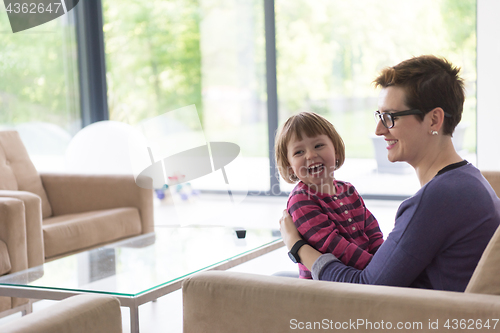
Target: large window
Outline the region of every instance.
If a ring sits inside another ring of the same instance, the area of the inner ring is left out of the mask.
[[[269,147],[275,119],[281,124],[292,114],[304,110],[318,112],[332,121],[345,141],[347,160],[336,176],[340,179],[353,182],[362,194],[408,196],[420,186],[412,169],[402,164],[389,164],[383,144],[373,134],[375,125],[372,113],[376,109],[378,93],[371,83],[380,70],[415,55],[434,54],[446,57],[461,68],[467,84],[467,96],[463,119],[454,136],[454,143],[462,156],[475,164],[476,156],[476,0],[388,0],[384,1],[302,0],[158,0],[148,1],[126,0],[102,0],[107,92],[109,119],[135,126],[140,126],[170,111],[191,105],[195,105],[206,142],[223,141],[235,143],[242,149],[238,164],[238,177],[244,178],[248,190],[269,191],[272,153]],[[48,155],[62,157],[70,139],[82,126],[73,11],[53,21],[20,33],[11,34],[7,15],[2,7],[0,42],[0,127],[19,129],[37,167],[43,168]],[[276,56],[278,110],[268,110],[267,83],[274,82],[274,73],[266,72],[266,60]],[[275,4],[276,49],[266,44],[266,26],[270,28],[270,15],[264,16],[264,4]],[[200,188],[225,190],[225,183],[199,183]],[[62,161],[53,163],[49,169],[65,168]],[[293,187],[281,181],[281,190],[288,191]],[[102,55],[99,47],[89,56]],[[82,45],[87,51],[96,45]],[[82,94],[84,102],[93,97]]]
[[[71,138],[81,127],[75,28],[72,12],[40,26],[13,34],[4,6],[0,6],[0,129],[14,129],[18,131],[38,171],[64,169],[64,153]]]
[[[336,127],[345,142],[347,161],[336,174],[337,178],[353,182],[361,193],[369,194],[410,195],[420,187],[413,170],[404,163],[390,164],[386,158],[385,144],[374,136],[375,124],[373,114],[377,107],[377,92],[371,83],[379,71],[384,67],[394,65],[407,58],[424,54],[443,56],[462,69],[462,74],[466,81],[467,95],[463,118],[454,136],[454,143],[461,154],[474,164],[476,151],[475,126],[476,37],[475,32],[476,0],[426,0],[422,1],[402,0],[373,1],[369,0],[349,1],[336,0],[296,1],[276,0],[277,75],[278,79],[279,119],[281,124],[292,114],[304,110],[314,111],[327,117]],[[291,188],[282,181],[282,188]]]
[[[138,126],[170,111],[195,104],[207,141],[223,141],[235,143],[241,148],[240,174],[247,178],[246,184],[253,190],[267,190],[269,186],[269,169],[265,83],[265,49],[263,0],[244,1],[222,0],[160,0],[144,2],[129,0],[103,0],[109,112],[111,119]],[[225,189],[224,182],[200,182],[199,187],[215,189]]]
[[[346,143],[347,162],[337,173],[338,178],[354,182],[362,194],[409,195],[415,192],[419,185],[413,170],[404,163],[389,164],[383,142],[373,134],[375,125],[372,113],[376,109],[378,93],[371,83],[379,70],[415,55],[432,54],[443,56],[462,68],[462,73],[467,83],[467,97],[463,120],[453,137],[460,154],[475,163],[476,142],[475,137],[475,44],[475,1],[429,0],[415,2],[410,0],[377,1],[365,0],[349,2],[339,0],[295,1],[275,0],[275,13],[279,123],[297,111],[308,110],[321,113],[334,123]],[[103,0],[110,118],[135,125],[171,110],[195,103],[208,141],[227,141],[239,144],[245,163],[241,163],[252,190],[269,191],[269,157],[266,100],[264,9],[262,0],[239,2],[224,0],[177,0],[142,2],[129,0],[119,5],[113,0]],[[290,190],[292,186],[280,181],[281,190]]]

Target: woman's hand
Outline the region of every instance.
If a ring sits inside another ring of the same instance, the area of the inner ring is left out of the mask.
[[[286,246],[289,251],[297,241],[301,239],[301,237],[291,217],[288,213],[286,209],[285,209],[281,218],[279,222],[280,224],[280,229],[281,235]]]

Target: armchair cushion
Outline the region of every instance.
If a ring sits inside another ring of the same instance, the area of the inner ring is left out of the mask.
[[[31,192],[39,196],[42,202],[42,213],[44,218],[52,215],[52,210],[39,175],[30,159],[27,151],[22,142],[18,132],[14,131],[0,131],[0,190],[26,191]]]
[[[153,205],[153,195],[152,190],[143,189],[137,186],[132,175],[85,175],[63,174],[41,174],[42,182],[51,203],[53,217],[43,219],[43,236],[46,259],[52,259],[58,256],[86,249],[102,244],[135,235],[148,233],[154,231]]]
[[[51,204],[54,216],[57,216],[123,207],[134,207],[138,209],[139,214],[142,227],[142,233],[154,232],[153,201],[153,195],[152,190],[143,189],[137,186],[132,175],[84,175],[62,174],[41,174],[41,178]]]
[[[64,215],[44,219],[43,235],[45,243],[45,253],[47,259],[52,257],[120,239],[140,234],[141,229],[139,213],[137,209],[128,207],[129,208],[119,208]]]

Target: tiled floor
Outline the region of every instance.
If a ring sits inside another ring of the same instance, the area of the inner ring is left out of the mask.
[[[223,203],[215,197],[207,196],[192,203],[194,210],[202,210],[208,207],[212,207],[221,214],[212,216],[207,219],[196,220],[198,224],[226,224],[232,226],[278,228],[278,221],[286,203],[286,197],[275,198],[263,197],[247,197],[235,208]],[[155,302],[151,302],[140,306],[140,330],[144,333],[153,333],[166,332],[178,333],[182,332],[182,292],[179,290],[160,298]],[[231,269],[233,271],[270,275],[279,271],[296,271],[296,266],[288,259],[287,251],[284,247]],[[378,219],[385,237],[393,227],[395,213],[400,202],[373,200],[366,200],[366,205]],[[183,220],[184,216],[180,216],[172,205],[161,204],[156,202],[155,219],[159,225],[191,224],[191,222]],[[128,308],[122,308],[123,332],[130,332],[129,313]],[[43,300],[35,303],[33,309],[37,311],[50,305],[55,302]],[[19,313],[0,319],[0,325],[21,315]],[[183,211],[191,207],[185,206]]]

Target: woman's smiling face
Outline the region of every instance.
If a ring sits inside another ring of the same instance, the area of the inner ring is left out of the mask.
[[[384,136],[387,143],[388,157],[390,162],[402,161],[406,162],[415,167],[425,156],[427,141],[429,136],[426,121],[421,121],[414,114],[395,118],[393,128],[387,129],[379,120],[375,131],[375,135]],[[405,103],[405,91],[402,87],[394,86],[384,87],[380,93],[378,105],[380,112],[388,112],[392,113],[411,109]]]

